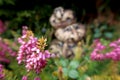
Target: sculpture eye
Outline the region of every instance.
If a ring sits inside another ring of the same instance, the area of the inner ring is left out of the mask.
[[[75,29],[79,29],[79,26],[75,26]]]
[[[63,43],[61,43],[57,44],[61,47],[63,46]]]
[[[54,21],[53,19],[53,23],[56,23],[55,19]]]
[[[54,13],[55,13],[60,10],[56,9],[55,8]]]
[[[66,18],[67,22],[68,21],[72,19],[69,17]]]
[[[49,50],[53,50],[53,47],[50,47]]]
[[[71,29],[69,28],[67,28],[63,31],[71,31]]]

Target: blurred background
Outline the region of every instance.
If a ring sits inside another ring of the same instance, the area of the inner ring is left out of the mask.
[[[53,9],[59,6],[62,6],[67,9],[71,9],[75,11],[77,18],[78,21],[82,23],[89,24],[93,23],[96,24],[100,22],[101,23],[107,22],[105,23],[111,26],[112,25],[119,25],[119,17],[120,9],[119,2],[116,0],[82,0],[78,1],[70,0],[72,1],[66,0],[56,0],[58,1],[52,0],[54,1],[47,0],[41,1],[43,0],[36,0],[32,1],[28,0],[0,0],[0,18],[2,21],[8,27],[6,28],[14,30],[18,33],[21,28],[21,26],[25,25],[29,26],[32,30],[39,33],[36,34],[40,35],[45,33],[40,33],[40,30],[45,30],[45,28],[51,28],[49,21],[49,19],[53,11]]]

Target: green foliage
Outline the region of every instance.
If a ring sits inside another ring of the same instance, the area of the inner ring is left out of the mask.
[[[77,79],[79,76],[79,75],[78,71],[73,69],[74,70],[69,70],[69,74],[68,72],[69,77],[73,79]]]
[[[99,38],[112,39],[114,36],[115,31],[114,27],[107,25],[109,24],[103,23],[98,23],[98,25],[92,24],[91,23],[90,28],[92,31],[93,36],[94,40],[95,38]]]
[[[75,60],[74,60],[70,62],[69,66],[71,69],[75,69],[78,68],[79,64],[79,61]]]

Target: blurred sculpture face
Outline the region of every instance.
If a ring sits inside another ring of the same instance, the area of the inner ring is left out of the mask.
[[[68,26],[64,28],[60,28],[56,30],[55,35],[57,39],[64,42],[68,41],[77,42],[82,39],[85,35],[85,26],[81,24],[75,23],[77,24],[73,24]]]
[[[62,28],[72,24],[76,22],[76,19],[73,11],[71,10],[65,10],[61,7],[56,7],[58,8],[55,8],[52,15],[51,16],[49,22],[50,20],[50,23],[52,26],[53,27],[56,29],[58,28]]]
[[[53,40],[50,45],[49,49],[51,53],[55,54],[56,57],[60,57],[62,55],[62,51],[63,43],[61,41],[57,40]]]
[[[51,43],[50,47],[49,48],[50,52],[56,55],[55,56],[55,57],[59,57],[62,56],[67,58],[71,58],[75,55],[74,54],[72,49],[76,46],[72,45],[72,46],[66,43],[62,42],[58,40],[53,40]]]

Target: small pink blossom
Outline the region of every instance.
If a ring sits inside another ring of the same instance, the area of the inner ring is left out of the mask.
[[[6,55],[9,55],[7,54],[8,52],[10,56],[15,57],[16,56],[16,52],[11,49],[9,45],[8,47],[8,44],[5,43],[1,37],[0,42],[0,62],[9,63],[10,61],[11,60],[7,59]]]
[[[0,79],[3,79],[4,78],[3,69],[3,65],[0,64]]]
[[[34,80],[41,80],[39,77],[35,77]]]
[[[27,76],[23,76],[22,79],[23,80],[28,80],[28,77]]]

